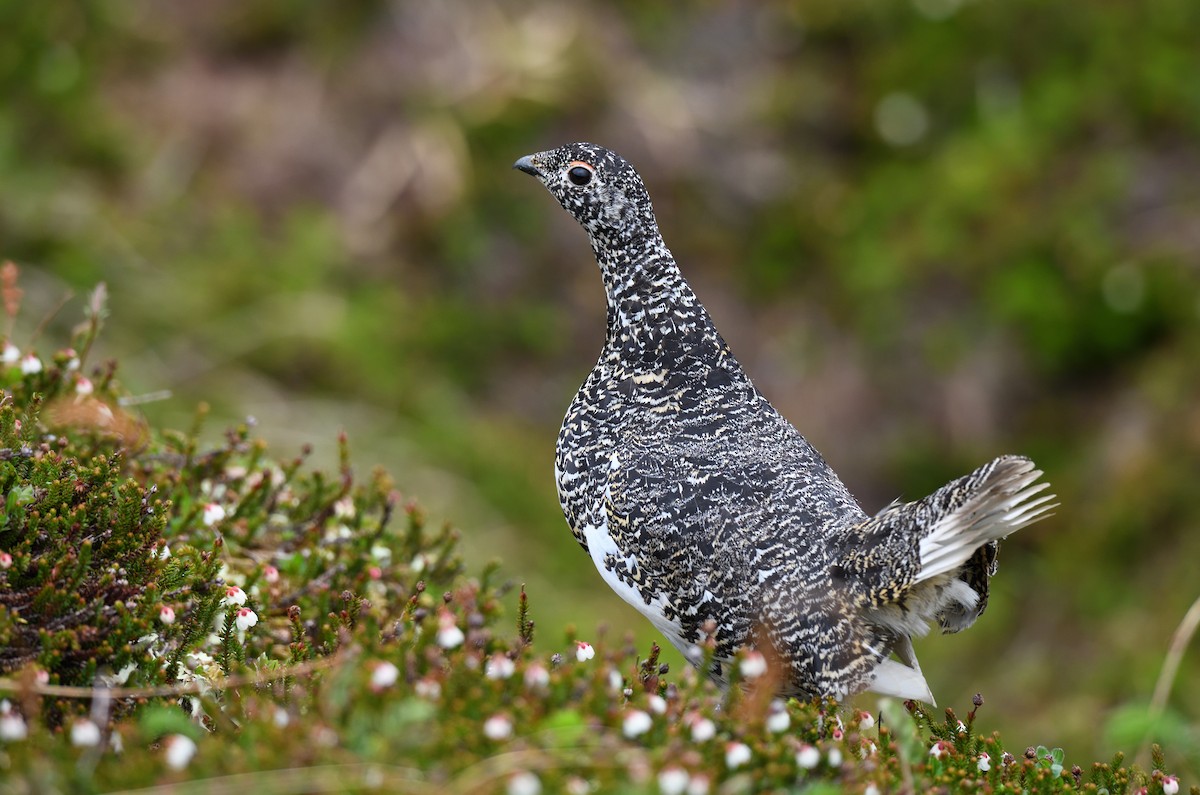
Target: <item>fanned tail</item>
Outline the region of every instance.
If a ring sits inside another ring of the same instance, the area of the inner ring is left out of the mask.
[[[928,497],[912,504],[918,514],[929,512],[933,521],[925,525],[929,530],[919,541],[920,568],[914,582],[921,582],[956,570],[968,561],[979,548],[990,542],[997,541],[1046,516],[1056,505],[1053,494],[1043,494],[1050,484],[1038,481],[1042,474],[1028,458],[1017,456],[1004,456],[949,484]]]
[[[947,632],[959,631],[974,622],[986,605],[988,579],[993,572],[997,544],[1002,538],[1046,516],[1056,506],[1045,482],[1038,482],[1043,473],[1028,458],[1005,455],[952,482],[919,501],[893,504],[854,528],[851,536],[857,542],[842,560],[838,570],[859,599],[867,617],[897,639],[892,649],[900,660],[884,659],[874,671],[866,689],[934,703],[910,643],[910,636],[923,635],[935,620]]]

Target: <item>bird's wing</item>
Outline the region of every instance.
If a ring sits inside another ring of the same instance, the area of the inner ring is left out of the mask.
[[[873,670],[887,655],[896,639],[891,631],[857,620],[858,612],[845,595],[829,587],[823,538],[813,516],[781,498],[788,488],[767,456],[749,456],[732,461],[715,455],[664,456],[658,448],[628,443],[611,459],[604,506],[609,534],[627,554],[613,558],[625,586],[643,587],[644,599],[635,605],[662,629],[665,618],[678,623],[683,645],[696,641],[699,627],[710,617],[718,624],[717,658],[728,658],[745,643],[768,644],[772,656],[788,661],[785,693],[844,696],[866,686]],[[911,697],[924,697],[908,679],[884,676],[877,687]],[[805,538],[800,526],[814,534]]]
[[[716,567],[718,557],[722,566],[734,563],[728,557],[746,548],[748,530],[756,523],[755,511],[761,507],[761,497],[752,480],[741,473],[725,471],[710,459],[680,455],[666,456],[641,444],[633,443],[619,447],[610,457],[604,508],[610,536],[622,550],[636,559],[639,566],[655,576],[672,580],[695,577]]]
[[[681,625],[681,636],[688,642],[696,642],[701,625],[710,618],[718,621],[729,644],[720,648],[719,653],[729,655],[750,636],[757,611],[753,595],[744,586],[757,556],[752,529],[760,523],[761,495],[751,476],[739,471],[726,471],[718,461],[700,455],[664,455],[660,447],[634,441],[618,446],[610,457],[603,506],[607,534],[619,551],[597,563],[612,572],[628,588],[638,589],[641,610],[660,626],[664,617]]]

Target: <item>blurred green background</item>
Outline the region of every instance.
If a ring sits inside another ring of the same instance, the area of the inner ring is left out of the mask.
[[[654,639],[650,626],[610,594],[564,527],[551,480],[553,445],[563,410],[594,360],[603,336],[603,292],[583,233],[533,180],[508,170],[515,157],[578,139],[607,144],[636,163],[649,185],[668,244],[756,383],[824,454],[869,511],[899,496],[915,498],[1002,452],[1029,453],[1046,471],[1063,503],[1057,514],[1006,543],[987,616],[967,634],[918,643],[927,674],[943,704],[965,707],[976,690],[988,698],[984,725],[1002,728],[1009,744],[1064,745],[1071,756],[1104,756],[1141,738],[1130,712],[1147,703],[1173,630],[1200,589],[1200,5],[1193,0],[1048,4],[1027,0],[674,4],[264,0],[0,3],[0,256],[18,262],[27,296],[12,340],[48,355],[80,315],[81,296],[101,279],[110,285],[112,315],[99,355],[121,359],[123,378],[152,422],[186,427],[201,400],[215,407],[208,434],[249,413],[280,455],[311,441],[326,458],[346,428],[360,468],[384,464],[405,491],[460,528],[474,564],[499,555],[512,579],[527,582],[544,641],[572,621],[589,638],[598,623]],[[1177,740],[1200,716],[1200,652],[1186,656],[1169,705]]]

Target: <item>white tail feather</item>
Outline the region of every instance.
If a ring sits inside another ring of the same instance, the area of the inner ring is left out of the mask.
[[[1043,517],[1056,505],[1051,503],[1055,495],[1038,495],[1049,487],[1048,483],[1035,483],[1042,474],[1029,460],[1017,459],[999,466],[987,481],[959,508],[938,521],[931,531],[919,544],[921,567],[917,583],[951,572],[961,566],[984,544],[1001,539]]]
[[[934,697],[919,667],[913,668],[891,659],[885,659],[873,670],[871,681],[867,688],[871,692],[906,699],[918,700],[936,706]]]

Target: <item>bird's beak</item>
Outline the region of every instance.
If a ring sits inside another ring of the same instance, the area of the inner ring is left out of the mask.
[[[540,179],[543,175],[540,169],[533,163],[532,156],[528,155],[520,158],[513,164],[513,168],[536,177]]]

